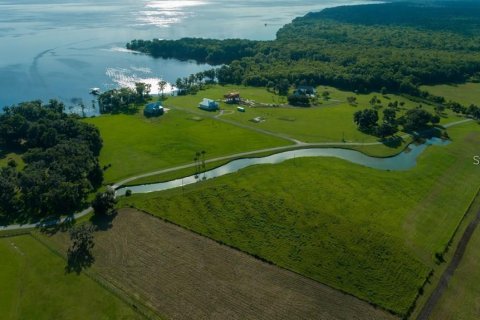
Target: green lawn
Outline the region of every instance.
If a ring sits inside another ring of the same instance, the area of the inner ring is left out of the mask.
[[[105,173],[106,182],[111,183],[130,176],[173,166],[192,163],[196,151],[205,150],[207,159],[241,152],[291,144],[289,141],[237,127],[208,118],[197,117],[185,112],[177,110],[171,110],[161,117],[157,118],[147,119],[140,114],[134,115],[110,115],[87,119],[86,121],[95,125],[100,129],[104,144],[100,157],[101,165],[112,165]]]
[[[52,253],[30,235],[7,238],[0,238],[0,310],[2,319],[53,319],[57,320],[64,319],[141,319],[130,307],[104,289],[91,279],[83,275],[65,274],[65,261]]]
[[[108,115],[84,120],[99,127],[104,143],[104,147],[100,156],[101,165],[112,165],[105,173],[105,180],[109,184],[134,175],[192,162],[195,152],[202,150],[207,152],[207,159],[253,150],[291,144],[286,140],[213,119],[219,113],[202,111],[197,108],[198,102],[204,97],[221,99],[226,92],[239,91],[244,99],[254,100],[260,103],[281,103],[286,99],[261,88],[216,85],[200,92],[196,95],[169,97],[165,102],[165,106],[173,108],[160,118],[146,119],[141,113],[134,115]],[[221,104],[225,112],[222,118],[254,129],[258,128],[307,142],[335,142],[342,144],[342,139],[347,142],[375,142],[377,138],[366,135],[358,131],[352,120],[355,111],[366,106],[373,95],[357,95],[358,107],[349,106],[345,101],[347,97],[355,94],[328,87],[318,87],[319,92],[326,90],[330,92],[330,100],[321,102],[320,106],[312,108],[274,107],[247,108],[245,113],[236,112],[236,106]],[[390,147],[381,145],[355,148],[368,154],[386,156],[400,152],[406,145],[407,141],[398,146]],[[388,101],[406,102],[404,109],[412,107],[418,104],[403,97],[390,95],[386,97],[377,94],[384,104]],[[252,123],[251,119],[258,116],[267,119],[261,123]],[[445,122],[458,120],[454,115],[441,120]],[[428,109],[433,107],[424,106]]]
[[[421,86],[421,89],[429,92],[435,95],[444,97],[447,101],[451,100],[462,104],[468,107],[471,104],[480,105],[480,83],[464,83],[466,84],[452,85]]]
[[[11,159],[15,160],[16,161],[18,170],[22,170],[23,169],[25,165],[23,160],[20,155],[16,153],[12,153],[2,154],[0,152],[0,167],[8,166],[7,165],[8,161]]]
[[[453,143],[444,147],[431,147],[420,157],[417,167],[407,172],[378,171],[335,159],[298,159],[281,164],[253,167],[233,174],[178,190],[135,196],[121,199],[121,206],[132,205],[210,237],[357,296],[400,314],[406,314],[434,261],[434,254],[444,249],[479,185],[480,170],[472,164],[472,155],[477,153],[480,140],[480,125],[473,123],[449,129]]]
[[[341,91],[332,87],[325,87],[321,86],[317,88],[319,95],[324,91],[330,92],[330,98],[327,102],[321,98],[319,106],[310,108],[288,107],[246,107],[246,112],[238,112],[235,105],[229,105],[221,102],[220,107],[225,110],[224,119],[233,120],[240,123],[278,133],[282,133],[305,142],[339,142],[343,140],[351,142],[368,142],[377,141],[378,138],[361,133],[353,122],[353,114],[358,110],[368,107],[373,96],[377,96],[381,101],[384,108],[390,102],[403,102],[404,106],[400,108],[400,114],[406,110],[418,106],[419,103],[411,101],[403,97],[390,94],[383,96],[379,93],[363,94],[356,95],[352,92]],[[218,100],[223,99],[223,95],[228,92],[239,91],[243,99],[253,100],[259,103],[278,104],[285,103],[286,98],[277,96],[263,88],[257,88],[237,86],[213,86],[194,95],[174,97],[167,100],[166,105],[184,108],[197,112],[203,112],[197,108],[199,102],[203,97]],[[447,117],[441,118],[441,123],[447,123],[459,119],[447,111]],[[347,103],[348,96],[356,96],[359,106],[352,106]],[[257,117],[265,118],[265,122],[255,123],[250,120]],[[426,110],[433,111],[433,107],[423,104]],[[378,113],[382,115],[382,108]]]

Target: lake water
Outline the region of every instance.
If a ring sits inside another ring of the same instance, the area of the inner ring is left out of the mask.
[[[197,183],[198,181],[220,177],[229,174],[237,172],[242,169],[255,165],[270,164],[277,164],[288,160],[305,157],[334,157],[371,168],[379,170],[404,171],[411,169],[416,166],[418,157],[425,151],[428,146],[435,145],[443,146],[449,144],[450,140],[444,140],[437,138],[432,138],[421,144],[412,144],[404,151],[393,157],[381,158],[368,156],[358,151],[338,148],[309,148],[277,153],[266,157],[237,159],[221,166],[197,175],[188,176],[183,178],[165,182],[120,188],[116,190],[116,196],[125,196],[126,190],[130,190],[134,193],[146,193],[162,191]]]
[[[137,81],[152,83],[152,93],[157,90],[156,85],[160,77],[172,83],[176,78],[200,71],[209,67],[191,62],[182,62],[174,60],[155,59],[130,52],[124,49],[126,43],[133,39],[177,39],[183,37],[244,38],[259,40],[274,39],[276,31],[283,25],[298,16],[325,8],[340,5],[366,3],[366,1],[346,0],[265,0],[261,1],[247,0],[232,1],[206,0],[185,0],[181,1],[167,0],[154,1],[146,0],[79,0],[75,1],[57,0],[0,0],[0,107],[27,100],[57,98],[71,105],[85,104],[89,108],[92,104],[92,98],[89,94],[89,88],[98,87],[104,90],[120,86],[130,86]]]

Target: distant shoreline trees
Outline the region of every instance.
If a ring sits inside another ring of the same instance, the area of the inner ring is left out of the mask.
[[[134,40],[127,44],[127,48],[161,58],[193,59],[198,62],[221,66],[216,69],[209,70],[209,80],[224,84],[259,86],[273,88],[284,80],[293,85],[305,84],[314,86],[329,85],[339,88],[363,93],[374,91],[403,93],[418,96],[422,94],[418,87],[423,84],[456,83],[463,82],[472,77],[480,77],[480,58],[478,54],[480,39],[472,30],[478,22],[473,13],[478,12],[480,17],[480,5],[467,10],[460,5],[453,17],[447,3],[445,8],[418,7],[412,4],[379,4],[361,7],[364,16],[370,16],[368,20],[357,15],[351,7],[338,7],[311,14],[298,18],[278,31],[276,41],[255,41],[235,39],[224,40],[185,38],[178,40]],[[177,87],[193,94],[202,82],[194,78],[204,72],[179,80]],[[432,19],[427,31],[418,17],[418,9],[428,18],[440,13],[445,20]],[[383,17],[375,16],[378,11],[390,16],[396,23],[387,23]],[[394,18],[398,10],[402,10],[402,19]],[[376,26],[377,20],[381,27]]]

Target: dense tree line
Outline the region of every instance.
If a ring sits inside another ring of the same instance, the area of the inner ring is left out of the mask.
[[[134,40],[127,44],[127,49],[143,52],[157,58],[175,58],[181,60],[195,60],[202,63],[207,63],[217,65],[227,63],[248,56],[252,56],[256,54],[256,41],[237,39],[218,40],[212,39],[185,38],[178,40],[165,40],[153,39],[152,41],[138,40]]]
[[[389,16],[401,15],[404,20],[410,16],[412,20],[410,24],[395,22],[388,24],[379,17],[379,23],[362,23],[352,18],[350,22],[336,16],[345,17],[355,11],[350,7],[339,7],[298,18],[278,31],[276,41],[220,40],[186,38],[175,41],[169,40],[155,40],[151,41],[135,40],[128,44],[128,48],[167,58],[194,59],[200,62],[206,62],[223,65],[215,71],[214,79],[223,84],[240,84],[258,86],[276,85],[281,82],[296,85],[302,82],[311,85],[330,85],[340,88],[362,92],[384,89],[390,92],[400,92],[420,96],[418,85],[457,82],[462,82],[472,77],[478,77],[480,70],[480,37],[456,33],[446,28],[425,28],[419,21],[418,7],[404,3],[394,5],[382,4],[362,6],[362,10],[373,15],[379,12],[388,12]],[[445,15],[443,20],[439,19],[436,23],[448,25],[455,23],[457,29],[471,30],[480,20],[480,16],[470,15],[468,10],[460,10],[454,15]],[[438,6],[424,6],[422,12],[431,12],[425,19],[431,19]]]
[[[433,114],[423,109],[421,105],[416,108],[407,110],[404,115],[397,117],[397,106],[393,103],[383,110],[383,116],[381,122],[378,112],[378,107],[373,100],[371,103],[373,107],[357,111],[354,114],[353,120],[356,124],[359,130],[365,133],[384,138],[388,136],[392,136],[398,132],[398,126],[401,125],[404,132],[413,132],[428,128],[439,123],[441,118],[436,114]]]
[[[395,25],[419,28],[436,31],[445,31],[468,35],[478,35],[480,32],[480,22],[478,18],[480,15],[480,4],[477,0],[436,1],[432,1],[430,6],[426,6],[424,1],[408,1],[401,0],[402,3],[387,3],[381,6],[366,5],[358,6],[347,6],[339,10],[335,8],[326,9],[319,13],[313,13],[310,15],[315,15],[340,21],[350,23],[368,25]]]
[[[107,113],[115,114],[122,113],[132,113],[136,112],[135,103],[142,103],[146,101],[150,98],[151,85],[141,82],[137,82],[134,89],[126,87],[115,89],[109,90],[99,95],[98,100],[99,105],[100,109],[100,113],[104,114]]]
[[[53,215],[66,214],[80,208],[85,201],[88,194],[100,186],[103,180],[103,172],[99,165],[98,156],[102,147],[102,141],[98,129],[92,125],[82,122],[78,116],[64,113],[64,105],[52,99],[48,104],[43,104],[39,101],[26,102],[13,106],[4,108],[4,112],[0,117],[0,150],[14,150],[22,154],[22,158],[25,163],[25,169],[18,171],[14,162],[9,163],[9,167],[0,168],[0,217],[12,220],[38,218]]]
[[[204,84],[214,83],[216,78],[216,70],[214,69],[204,71],[193,74],[189,75],[191,76],[177,79],[175,85],[179,90],[179,95],[188,94],[193,94],[197,92],[203,88]]]
[[[423,90],[420,94],[420,98],[425,100],[436,105],[436,110],[441,110],[447,108],[458,114],[461,114],[468,117],[478,120],[480,120],[480,107],[474,104],[471,104],[467,106],[461,104],[455,101],[447,100],[441,96],[437,96]]]

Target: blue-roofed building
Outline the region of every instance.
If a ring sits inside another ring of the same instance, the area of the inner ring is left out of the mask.
[[[219,104],[213,100],[204,98],[200,104],[199,103],[199,108],[203,110],[210,111],[215,111],[219,109]]]
[[[153,102],[155,103],[151,103],[145,106],[144,110],[144,114],[146,117],[159,116],[160,116],[164,114],[164,109],[160,102]]]

